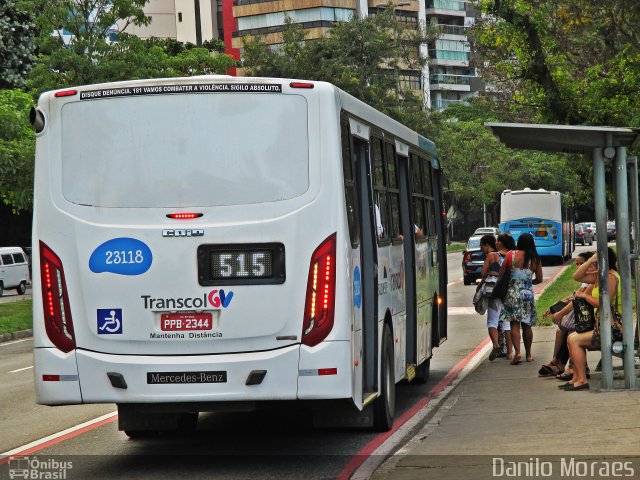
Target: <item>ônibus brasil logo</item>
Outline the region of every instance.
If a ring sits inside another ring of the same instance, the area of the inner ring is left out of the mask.
[[[152,297],[151,295],[142,295],[145,309],[158,310],[173,310],[186,308],[189,309],[201,309],[209,307],[218,308],[228,308],[234,295],[233,291],[226,292],[221,289],[219,290],[213,290],[198,297],[159,298]]]

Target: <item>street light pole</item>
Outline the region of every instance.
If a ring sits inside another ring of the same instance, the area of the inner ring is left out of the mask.
[[[483,226],[485,227],[487,226],[486,217],[486,205],[484,201],[483,204]]]
[[[484,173],[489,167],[490,166],[477,165],[476,168],[480,170],[478,175],[481,185],[483,179]],[[486,204],[483,200],[483,226],[485,227],[487,226],[486,217]]]

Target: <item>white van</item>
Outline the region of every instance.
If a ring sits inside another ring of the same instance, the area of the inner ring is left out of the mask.
[[[25,294],[27,286],[30,282],[27,257],[24,251],[18,247],[0,247],[0,296],[2,296],[5,289],[16,289],[19,295]]]

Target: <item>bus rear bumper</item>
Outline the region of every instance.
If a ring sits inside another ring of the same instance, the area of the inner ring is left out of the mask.
[[[75,351],[65,353],[56,348],[34,348],[34,370],[36,397],[37,403],[43,405],[57,405],[80,404],[82,400]]]
[[[558,244],[544,246],[536,245],[536,249],[539,256],[560,256],[563,254],[562,249],[562,243],[556,243]]]
[[[296,400],[299,351],[299,344],[276,350],[235,354],[172,356],[153,356],[115,355],[78,350],[77,359],[83,403],[154,403],[283,400]],[[263,379],[258,383],[247,385],[251,372],[266,371]],[[113,381],[113,377],[124,380],[124,385],[117,381]]]
[[[352,375],[350,345],[348,341],[330,341],[311,348],[299,344],[271,351],[234,354],[175,356],[153,356],[108,354],[77,349],[66,354],[55,348],[39,348],[34,350],[37,400],[39,404],[52,405],[91,403],[171,403],[284,400],[313,400],[350,398],[352,394]],[[261,382],[247,385],[251,372],[267,371]],[[217,372],[225,372],[221,380]]]
[[[302,400],[315,400],[352,398],[352,388],[353,364],[350,341],[325,341],[314,347],[300,346],[300,364],[298,382],[298,398]]]

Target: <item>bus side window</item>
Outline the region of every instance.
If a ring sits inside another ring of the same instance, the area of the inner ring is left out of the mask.
[[[387,199],[387,184],[386,171],[384,167],[383,148],[383,142],[381,138],[373,136],[372,139],[372,148],[374,172],[374,186],[375,192],[374,194],[376,206],[376,231],[378,240],[387,241],[390,237],[390,222],[389,207]]]
[[[401,227],[400,215],[399,186],[397,176],[397,160],[395,156],[395,146],[389,142],[385,142],[385,157],[387,169],[389,186],[389,197],[391,212],[391,238],[394,240],[400,240],[401,238],[400,225]]]
[[[426,222],[423,187],[422,183],[421,162],[421,158],[414,153],[410,151],[410,158],[412,182],[413,186],[413,204],[414,226],[414,233],[416,240],[424,237],[426,233]]]
[[[437,235],[436,226],[436,215],[437,213],[435,207],[435,203],[433,199],[427,199],[426,204],[427,202],[427,215],[428,235],[433,236]]]
[[[421,178],[420,166],[419,157],[413,153],[410,153],[410,161],[412,170],[413,186],[413,194],[422,194],[423,192]]]
[[[436,226],[436,212],[432,179],[432,170],[430,158],[421,158],[423,173],[423,182],[426,199],[427,230],[425,231],[425,235],[432,236],[437,235]]]
[[[353,168],[353,158],[351,146],[351,138],[349,122],[347,116],[341,115],[341,130],[342,158],[346,205],[346,209],[351,245],[355,248],[359,243],[359,231],[357,217],[357,204],[356,189]]]
[[[425,209],[424,200],[420,197],[414,197],[413,205],[414,211],[414,232],[416,239],[424,238],[426,235],[426,230]]]
[[[429,197],[433,197],[433,190],[432,179],[431,164],[429,159],[421,157],[422,168],[423,172],[423,176],[424,194]]]

